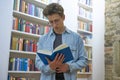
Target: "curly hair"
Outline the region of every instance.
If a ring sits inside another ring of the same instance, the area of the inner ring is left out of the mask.
[[[43,11],[43,15],[47,17],[49,15],[55,14],[56,13],[60,15],[61,16],[65,15],[64,14],[64,10],[62,6],[60,4],[56,3],[52,3],[48,5],[47,5],[45,9]]]

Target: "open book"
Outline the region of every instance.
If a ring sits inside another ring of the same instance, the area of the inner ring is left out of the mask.
[[[37,51],[37,54],[46,66],[48,63],[46,59],[46,57],[52,61],[53,61],[56,55],[56,54],[60,53],[58,54],[63,54],[64,55],[64,59],[63,63],[73,60],[73,56],[71,51],[69,47],[69,46],[66,45],[66,44],[62,44],[60,45],[53,50],[53,52],[46,50],[41,50]]]

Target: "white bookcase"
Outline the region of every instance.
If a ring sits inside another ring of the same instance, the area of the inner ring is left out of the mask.
[[[83,79],[88,80],[92,80],[92,55],[93,51],[91,50],[93,50],[92,45],[92,41],[93,35],[92,31],[93,27],[92,12],[93,11],[92,4],[92,0],[78,0],[78,14],[77,18],[78,22],[78,26],[77,31],[80,35],[83,40],[84,44],[85,47],[87,52],[89,62],[88,60],[88,65],[85,69],[84,67],[80,72],[77,73],[81,75],[78,77],[82,79],[85,80]]]
[[[33,50],[33,45],[37,45],[37,42],[40,36],[40,31],[44,28],[43,34],[44,33],[46,25],[48,24],[48,20],[43,16],[42,12],[45,7],[49,2],[49,0],[13,0],[13,13],[12,11],[13,16],[12,20],[13,20],[11,27],[13,28],[11,31],[11,41],[9,53],[9,60],[8,71],[8,75],[10,80],[13,79],[20,77],[21,78],[27,78],[35,80],[39,80],[40,78],[40,71],[36,70],[35,71],[35,66],[34,62],[35,60],[36,52],[37,51]],[[29,41],[32,41],[31,46]],[[33,43],[34,40],[36,43],[34,44]],[[35,27],[37,26],[35,25],[40,25],[40,26]],[[25,28],[28,26],[30,28]],[[32,65],[31,62],[31,61],[33,61]],[[19,45],[22,45],[22,48],[21,46]],[[32,28],[34,27],[35,29]],[[19,48],[21,47],[21,49]],[[36,47],[35,49],[37,49]],[[39,27],[39,30],[38,28]]]

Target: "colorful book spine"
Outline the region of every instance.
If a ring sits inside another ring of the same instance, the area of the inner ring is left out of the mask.
[[[27,58],[10,58],[9,61],[10,62],[9,65],[9,70],[16,71],[38,71],[38,69],[36,69],[35,65],[35,61],[33,59]]]
[[[25,32],[33,34],[42,35],[48,33],[50,29],[49,28],[51,27],[47,26],[43,26],[40,24],[34,24],[21,18],[14,17],[13,20],[13,30],[16,30]]]

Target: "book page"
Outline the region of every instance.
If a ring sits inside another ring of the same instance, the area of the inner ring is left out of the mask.
[[[38,50],[37,52],[42,54],[51,55],[53,53],[51,51],[47,50]]]
[[[53,52],[63,49],[69,46],[65,44],[63,44],[59,45],[59,46],[55,48]]]

